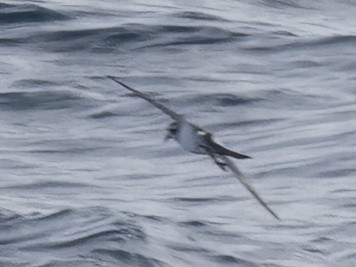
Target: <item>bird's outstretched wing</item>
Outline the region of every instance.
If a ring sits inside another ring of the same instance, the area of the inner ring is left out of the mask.
[[[229,168],[235,175],[236,177],[242,184],[254,197],[272,216],[279,220],[281,219],[278,216],[267,204],[258,194],[252,186],[247,182],[246,177],[237,167],[227,156],[222,156],[222,158]]]
[[[168,115],[174,120],[178,121],[182,119],[183,118],[182,115],[178,114],[162,104],[156,101],[147,95],[127,85],[120,81],[117,77],[108,75],[107,78],[111,79],[115,82],[119,84],[133,93],[134,95],[139,97],[145,100],[153,105]]]
[[[270,208],[268,206],[261,198],[253,188],[252,186],[248,184],[245,177],[228,157],[222,154],[221,157],[229,168],[235,175],[243,185],[255,198],[267,211],[277,219],[280,220],[276,213]],[[182,115],[178,114],[160,103],[154,100],[147,95],[135,89],[134,89],[120,81],[117,77],[113,76],[106,76],[111,79],[115,82],[119,84],[130,91],[135,95],[145,100],[153,105],[168,115],[174,120],[178,121],[183,119]],[[248,156],[242,155],[238,157],[247,158]]]

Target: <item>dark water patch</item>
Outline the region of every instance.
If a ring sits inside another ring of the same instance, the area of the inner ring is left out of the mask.
[[[115,227],[116,231],[121,237],[122,241],[127,241],[142,240],[140,241],[146,240],[147,236],[144,230],[140,227],[133,224],[121,221],[117,221],[111,224],[111,225]]]
[[[37,167],[37,165],[35,164],[31,164],[17,160],[5,159],[1,159],[0,164],[1,171],[2,170],[8,170],[6,169],[13,170],[27,170],[32,169]],[[6,153],[7,151],[5,150],[1,150]]]
[[[166,221],[166,218],[160,216],[154,215],[142,215],[143,218],[153,221],[157,222],[161,222]]]
[[[344,46],[342,47],[348,46],[352,48],[356,43],[356,36],[352,35],[346,35],[344,36],[340,35],[338,36],[333,36],[320,38],[312,40],[306,39],[308,40],[303,40],[295,39],[291,42],[280,44],[274,42],[269,45],[262,46],[258,45],[245,47],[244,49],[248,51],[253,51],[261,53],[276,53],[288,51],[306,50],[310,50],[323,49],[331,47],[337,48],[336,47]]]
[[[144,215],[138,214],[131,212],[123,211],[125,212],[121,212],[129,217],[139,219],[141,218],[146,219],[157,222],[162,222],[167,221],[167,219],[163,217],[155,215]]]
[[[35,220],[39,221],[50,222],[56,220],[62,220],[63,218],[67,218],[67,220],[69,216],[71,216],[75,215],[73,210],[69,209],[65,209],[57,212],[52,213],[47,215],[41,216]]]
[[[313,254],[317,254],[322,255],[322,256],[326,254],[326,252],[322,250],[309,246],[306,246],[302,249],[305,251]]]
[[[105,42],[109,45],[115,45],[121,43],[133,42],[142,41],[144,40],[144,35],[141,34],[136,32],[128,32],[124,33],[114,34],[104,39]]]
[[[213,198],[191,198],[185,197],[181,197],[179,198],[174,198],[174,201],[185,202],[199,203],[204,202],[209,202],[217,200]]]
[[[233,106],[251,104],[249,103],[257,102],[261,101],[261,99],[255,98],[248,98],[235,95],[231,94],[216,94],[212,96],[218,101],[218,105],[221,106],[227,107],[228,106]]]
[[[163,175],[159,175],[159,174],[152,176],[153,175],[137,174],[129,174],[125,175],[125,177],[127,180],[148,180],[152,178],[153,177],[157,178],[160,177],[166,177]],[[155,130],[153,131],[158,131],[156,130]]]
[[[229,255],[217,255],[211,257],[213,261],[223,265],[231,265],[229,264],[235,265],[247,267],[256,267],[260,265],[258,265],[250,261],[249,261]]]
[[[79,39],[84,39],[85,37],[92,36],[96,36],[98,37],[103,34],[109,32],[115,31],[115,29],[113,28],[108,28],[102,29],[98,28],[97,29],[93,29],[71,30],[64,30],[52,32],[42,33],[35,37],[37,39],[41,41],[58,42],[72,42]]]
[[[37,79],[23,79],[14,82],[11,87],[16,88],[29,88],[46,87],[50,87],[57,86],[60,84],[52,81]]]
[[[319,67],[323,65],[319,63],[314,61],[308,60],[298,60],[300,61],[296,61],[291,64],[293,66],[297,68],[308,68]]]
[[[208,229],[204,232],[210,236],[217,238],[221,238],[226,242],[233,243],[238,241],[236,240],[241,240],[238,242],[246,242],[246,237],[242,234],[238,233],[234,233],[221,230],[219,229],[221,228],[217,228],[213,229]]]
[[[235,200],[236,198],[228,196],[219,196],[221,197],[213,198],[203,198],[195,197],[197,198],[185,197],[177,197],[172,199],[172,201],[177,202],[184,202],[189,203],[195,205],[199,205],[203,203],[212,203],[230,201]]]
[[[0,212],[0,227],[1,231],[4,231],[13,228],[13,225],[15,225],[22,220],[23,220],[23,216],[12,211],[4,209],[1,209]]]
[[[338,205],[337,207],[340,208],[355,209],[356,209],[356,199],[354,198],[348,198],[347,197],[348,201],[352,201],[353,199],[354,203],[350,203]]]
[[[64,189],[68,190],[69,189],[76,189],[81,188],[79,189],[88,188],[92,188],[96,186],[86,184],[73,182],[53,181],[38,181],[40,182],[35,182],[28,184],[22,185],[18,185],[6,187],[1,187],[0,189],[13,190],[40,190],[38,191],[44,190],[57,189],[59,190]]]
[[[346,44],[355,45],[356,43],[356,35],[341,35],[337,36],[333,36],[319,39],[309,43],[316,46],[322,45],[323,46],[333,46],[335,47],[337,45]]]
[[[333,104],[337,102],[337,99],[333,97],[325,95],[314,95],[290,89],[284,88],[277,89],[267,90],[260,94],[260,98],[266,100],[259,102],[259,108],[268,108],[275,109],[276,105],[278,105],[279,109],[292,110],[315,110],[322,109],[325,107],[329,107]]]
[[[129,48],[137,46],[140,42],[150,40],[152,32],[148,29],[146,25],[127,24],[127,25],[120,27],[98,28],[63,30],[53,32],[51,31],[38,34],[29,38],[28,42],[33,43],[42,43],[41,47],[44,49],[59,52],[70,52],[83,51],[93,49],[98,52],[104,52],[102,51],[112,52],[112,48],[121,47],[127,43]]]
[[[64,222],[68,220],[74,221],[77,219],[82,218],[90,220],[92,218],[102,219],[107,218],[111,218],[113,214],[112,215],[111,211],[105,208],[101,207],[88,207],[90,208],[74,209],[62,209],[58,211],[52,213],[46,214],[38,213],[40,214],[34,214],[30,216],[27,217],[28,220],[34,221],[37,223],[40,221],[54,220],[62,218],[63,223]]]
[[[91,244],[95,244],[101,241],[123,242],[127,240],[127,237],[123,236],[128,233],[127,232],[123,232],[119,230],[103,230],[95,233],[87,234],[84,236],[76,237],[72,237],[72,239],[66,240],[57,241],[53,242],[49,242],[45,244],[43,244],[43,247],[46,247],[52,249],[56,249],[65,248],[76,247]]]
[[[326,109],[322,110],[322,113],[321,113],[314,118],[318,119],[322,119],[325,122],[331,122],[353,120],[356,114],[355,105],[354,103],[349,104],[347,103],[343,103],[340,105],[341,104],[335,105],[329,105],[330,109]],[[341,135],[341,137],[347,137],[347,135],[352,135],[353,133],[351,129],[350,131],[346,132],[343,133],[344,136]],[[337,108],[341,106],[343,110],[336,110],[333,108]]]
[[[215,37],[211,37],[195,36],[196,37],[186,38],[180,38],[175,40],[147,46],[144,48],[152,47],[156,47],[175,46],[194,45],[207,45],[212,44],[225,43],[231,41],[231,37],[223,37],[219,38]]]
[[[77,210],[66,209],[47,215],[34,215],[26,218],[20,223],[15,226],[17,230],[13,229],[12,234],[5,240],[0,240],[0,242],[15,240],[21,241],[32,240],[32,242],[25,245],[23,249],[29,251],[36,251],[66,249],[85,247],[99,247],[105,243],[112,242],[116,244],[131,241],[144,241],[146,238],[146,234],[140,227],[126,221],[126,220],[117,220],[109,210],[101,208],[89,208],[85,209]],[[23,233],[26,229],[26,234]],[[17,231],[19,229],[22,231]]]
[[[118,114],[113,112],[107,111],[102,111],[104,112],[99,112],[88,116],[89,118],[94,119],[104,119],[106,118],[118,116]]]
[[[309,7],[304,7],[299,4],[302,2],[290,0],[289,1],[275,0],[260,0],[259,2],[263,5],[277,9],[296,8],[301,9],[299,8],[307,9],[305,8],[309,9]]]
[[[6,48],[6,46],[10,47],[10,46],[12,47],[18,45],[23,44],[27,41],[21,38],[0,38],[0,46],[5,46]]]
[[[202,227],[206,226],[208,224],[206,223],[201,221],[193,220],[191,221],[187,221],[179,223],[184,226]]]
[[[163,25],[158,27],[156,31],[156,32],[169,33],[187,33],[185,34],[200,32],[205,29],[202,27],[194,26],[190,26],[172,25]],[[207,29],[209,28],[204,28]]]
[[[31,37],[27,41],[31,43],[42,43],[41,47],[59,52],[72,52],[80,50],[84,50],[97,49],[97,51],[101,51],[100,47],[111,52],[113,48],[137,49],[153,47],[176,46],[182,45],[209,44],[224,42],[228,42],[248,36],[246,33],[234,32],[226,30],[222,28],[205,26],[159,25],[127,24],[119,27],[97,28],[66,30],[51,32],[44,32]]]
[[[297,35],[291,32],[287,31],[275,31],[273,32],[272,33],[272,34],[277,36],[284,37],[297,37]]]
[[[261,172],[258,176],[263,177],[273,175],[281,175],[279,176],[287,175],[291,173],[299,177],[306,177],[302,174],[300,170],[301,166],[289,167],[282,167],[273,169],[266,171]],[[315,171],[315,163],[309,163],[311,164],[305,163],[307,164],[302,165],[304,169],[308,172],[313,172],[314,169]],[[259,150],[261,151],[265,150],[264,149],[269,150],[275,148],[275,145],[271,146],[268,146],[268,149],[266,149],[266,146],[265,146]],[[284,144],[279,144],[280,146],[284,147],[288,146],[288,142]],[[319,165],[322,166],[321,162]],[[315,173],[311,174],[314,175],[314,174]],[[297,146],[299,145],[294,145]]]
[[[95,244],[102,241],[105,242],[112,241],[116,243],[120,243],[130,241],[142,241],[146,239],[146,235],[144,231],[139,227],[128,223],[122,222],[118,222],[114,223],[110,223],[109,225],[103,226],[89,230],[82,230],[80,226],[78,229],[78,232],[71,235],[69,239],[67,235],[64,239],[59,237],[57,241],[51,243],[43,244],[46,246],[53,249],[73,247],[82,246],[90,244]]]
[[[356,262],[356,253],[354,252],[350,253],[348,253],[348,254],[343,256],[342,258],[344,259],[348,259],[353,260],[353,264],[354,263]]]
[[[175,39],[174,37],[170,38],[166,41],[159,42],[152,45],[145,46],[142,48],[159,47],[179,46],[192,45],[206,45],[224,43],[231,42],[239,38],[245,36],[240,34],[234,35],[232,34],[222,35],[211,33],[213,34],[205,34],[197,33],[195,34],[191,34],[191,36],[188,35],[184,36],[177,36]]]
[[[325,236],[321,236],[317,238],[312,240],[313,243],[320,244],[327,244],[331,242],[332,240],[333,242],[333,239]]]
[[[122,262],[120,263],[128,264],[128,266],[156,267],[157,266],[165,266],[165,264],[159,260],[136,253],[127,251],[122,249],[96,249],[92,251],[93,254],[102,257],[108,257],[115,261],[117,263]]]
[[[78,154],[84,155],[85,153],[89,153],[93,156],[95,152],[99,153],[104,152],[108,149],[113,148],[109,144],[114,139],[116,143],[121,141],[114,138],[110,140],[103,138],[66,138],[60,137],[58,138],[46,138],[41,141],[35,140],[31,141],[24,146],[23,152],[26,153],[31,154],[35,153],[40,154],[46,154],[56,156],[56,154],[61,154],[69,156],[73,155]],[[107,145],[98,145],[104,143]],[[74,171],[79,168],[73,168]],[[89,170],[86,167],[85,170]]]
[[[26,242],[26,241],[39,239],[44,237],[44,234],[42,233],[25,233],[27,234],[17,235],[12,235],[9,237],[2,235],[0,238],[0,246],[4,246],[13,245]],[[13,229],[14,228],[10,229],[13,230]]]
[[[2,170],[6,170],[8,169],[10,170],[25,169],[23,170],[35,168],[38,165],[34,164],[31,164],[25,163],[19,160],[3,159],[1,159],[0,163],[0,167]],[[6,151],[8,150],[3,149],[2,152],[10,152],[10,150]],[[12,153],[12,150],[11,151]]]
[[[92,37],[91,39],[100,43],[107,46],[113,46],[120,45],[126,43],[134,43],[147,40],[149,36],[149,31],[145,31],[144,26],[142,29],[136,25],[129,24],[123,27],[104,28],[98,29],[87,29],[81,30],[63,31],[47,34],[48,41],[57,41],[61,42],[66,41],[71,41],[79,39],[85,39],[88,37]]]
[[[248,34],[239,32],[233,32],[220,28],[216,27],[202,26],[195,26],[163,25],[152,28],[155,38],[150,45],[146,45],[140,48],[159,47],[173,46],[190,45],[205,45],[233,41],[248,36]]]
[[[290,231],[295,230],[299,231],[305,229],[314,229],[319,226],[321,226],[319,224],[315,223],[306,222],[302,220],[283,219],[282,223],[279,223],[277,226],[276,224],[266,225],[263,227],[271,231],[276,229],[276,227],[281,230],[285,230]],[[291,203],[288,201],[282,201],[279,203]],[[291,202],[295,202],[295,200],[291,200]]]
[[[217,16],[207,14],[200,12],[192,12],[186,11],[184,12],[180,12],[173,14],[173,17],[188,19],[194,21],[229,21],[227,20]]]
[[[70,18],[66,15],[40,6],[30,4],[21,4],[17,5],[5,4],[0,4],[0,24],[20,23],[45,22],[60,21],[67,20]]]
[[[252,98],[239,96],[234,94],[230,94],[217,93],[213,94],[205,95],[204,94],[189,96],[189,101],[190,105],[204,104],[205,105],[213,106],[231,107],[235,106],[248,105],[263,100],[256,97]],[[180,101],[183,102],[187,102],[186,98],[185,98]]]
[[[200,247],[190,245],[186,245],[175,244],[171,245],[168,245],[172,250],[187,253],[195,253],[200,254],[204,253],[207,254],[211,254],[212,252],[210,250]]]
[[[14,6],[9,4],[4,3],[0,3],[0,10],[6,8],[10,8],[8,7]]]
[[[90,104],[90,100],[84,98],[68,91],[35,91],[31,92],[14,92],[0,93],[0,109],[13,110],[13,111],[30,110],[44,110],[61,109],[76,108],[81,106],[85,106]]]
[[[279,49],[276,48],[276,45],[268,46],[259,46],[261,45],[255,46],[257,45],[251,46],[250,45],[244,48],[247,51],[253,52],[264,53],[281,52],[284,47],[279,46]]]
[[[65,267],[69,266],[82,267],[89,267],[87,266],[94,267],[103,267],[102,263],[100,263],[96,262],[96,260],[89,257],[85,258],[87,259],[82,259],[84,258],[83,256],[79,256],[77,260],[77,257],[73,258],[63,258],[60,260],[58,259],[45,261],[47,262],[43,264],[43,258],[40,265],[36,265],[36,266],[41,267]],[[25,267],[29,265],[24,266]]]
[[[341,192],[341,194],[349,192],[356,192],[356,189],[349,189],[343,188],[345,189],[340,189],[329,191],[332,193],[340,194]]]
[[[0,236],[0,245],[9,245],[22,244],[30,242],[36,242],[36,240],[41,240],[51,235],[51,232],[48,231],[49,228],[53,228],[54,227],[45,220],[43,224],[40,218],[43,218],[43,215],[38,213],[33,213],[28,215],[18,215],[12,216],[6,220],[0,220],[0,226],[2,233]]]
[[[26,151],[26,153],[33,154],[49,154],[47,155],[65,154],[70,155],[79,154],[83,155],[85,153],[97,152],[105,150],[111,147],[99,146],[91,147],[84,147],[80,144],[73,144],[72,146],[66,143],[59,146],[61,147],[57,149],[33,149]]]
[[[221,123],[215,124],[217,125],[212,124],[209,126],[216,127],[220,127],[224,129],[230,128],[237,129],[235,128],[248,127],[265,126],[272,125],[278,123],[280,123],[286,121],[286,119],[253,119],[249,120],[235,122],[231,122]]]
[[[351,168],[349,169],[344,169],[334,170],[322,172],[319,173],[319,177],[323,178],[340,177],[344,177],[351,176],[356,174],[356,169]]]

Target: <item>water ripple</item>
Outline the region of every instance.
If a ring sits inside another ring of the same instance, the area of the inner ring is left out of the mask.
[[[19,23],[35,23],[67,20],[70,18],[66,15],[37,5],[31,4],[20,4],[16,5],[0,3],[0,24]]]

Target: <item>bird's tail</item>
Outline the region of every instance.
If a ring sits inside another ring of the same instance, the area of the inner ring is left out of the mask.
[[[228,149],[214,142],[211,144],[214,151],[221,155],[229,156],[238,159],[246,159],[251,158],[250,156],[242,154],[239,153]]]
[[[250,156],[238,153],[234,151],[232,151],[228,149],[227,148],[224,155],[232,157],[238,159],[246,159],[251,158]]]

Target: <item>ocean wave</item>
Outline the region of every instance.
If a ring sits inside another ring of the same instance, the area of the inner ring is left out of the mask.
[[[355,170],[355,63],[354,4],[349,1],[321,3],[291,0],[268,0],[208,2],[156,1],[154,5],[128,1],[76,1],[8,1],[0,6],[0,71],[2,82],[0,97],[1,124],[0,133],[1,200],[0,219],[0,266],[40,266],[44,267],[81,266],[299,266],[301,261],[304,265],[323,266],[329,261],[352,263],[354,258]],[[126,91],[104,77],[111,74],[119,76],[132,87],[142,90],[227,142],[228,147],[254,157],[248,161],[235,161],[265,201],[284,219],[277,222],[268,216],[228,172],[223,172],[206,156],[186,153],[174,142],[161,142],[170,118],[141,99],[126,97]]]
[[[183,12],[178,12],[173,14],[172,16],[175,17],[184,19],[188,19],[194,21],[194,22],[199,21],[218,22],[225,22],[229,20],[224,19],[224,18],[213,15],[200,12],[185,11]]]
[[[135,253],[125,250],[118,248],[116,249],[97,249],[92,251],[93,254],[107,262],[114,264],[124,264],[128,266],[140,266],[144,267],[145,266],[150,267],[163,266],[167,266],[162,261],[143,255],[139,253]]]
[[[93,49],[98,52],[103,52],[100,48],[106,49],[118,47],[130,49],[139,49],[155,47],[186,45],[211,44],[223,42],[228,42],[245,38],[248,34],[241,32],[233,32],[222,28],[202,25],[198,26],[172,25],[155,25],[133,24],[124,24],[126,25],[115,27],[63,30],[51,31],[35,34],[27,38],[26,42],[34,44],[46,44],[40,46],[46,49],[64,52],[68,51],[72,52],[82,50],[89,50]]]
[[[235,264],[240,266],[249,267],[255,267],[260,266],[250,261],[238,258],[234,256],[228,255],[217,255],[210,257],[219,264]]]
[[[125,247],[124,243],[131,242],[144,242],[146,238],[146,234],[142,228],[130,222],[128,217],[123,214],[119,217],[107,209],[94,207],[76,210],[74,209],[64,209],[49,214],[35,213],[27,215],[20,215],[10,211],[2,210],[0,214],[0,227],[8,230],[0,238],[0,245],[7,245],[19,248],[24,252],[43,251],[48,257],[49,261],[53,261],[58,250],[67,250],[73,248],[77,250],[81,248],[91,254],[91,257],[101,258],[104,254],[114,256],[116,260],[124,262],[145,261],[146,257],[133,253],[128,252],[121,255],[120,251],[124,251]],[[103,249],[103,244],[122,244],[122,250],[117,250]],[[153,259],[147,258],[147,263],[151,262],[155,263],[160,262]],[[68,259],[63,259],[62,264]]]
[[[270,41],[268,45],[262,45],[262,46],[258,44],[245,46],[244,49],[248,51],[253,51],[263,53],[277,53],[289,51],[306,50],[304,51],[310,50],[315,51],[313,50],[326,48],[329,46],[338,47],[342,46],[343,47],[353,47],[356,43],[356,36],[352,35],[334,35],[332,36],[323,37],[312,39],[294,38],[288,41],[284,41],[281,43]]]
[[[37,5],[31,4],[16,4],[18,5],[0,3],[0,24],[21,23],[35,23],[57,21],[67,20],[70,18],[66,15]]]
[[[38,79],[22,79],[12,82],[11,89],[0,93],[0,109],[13,110],[43,110],[76,108],[94,106],[98,99],[93,98],[90,94],[87,94],[83,88],[77,89],[61,89],[65,85],[53,81]]]
[[[81,98],[67,92],[53,91],[42,92],[16,92],[0,93],[0,108],[10,110],[29,110],[40,109],[44,110],[49,109],[64,109],[74,107],[83,102],[77,100]]]

